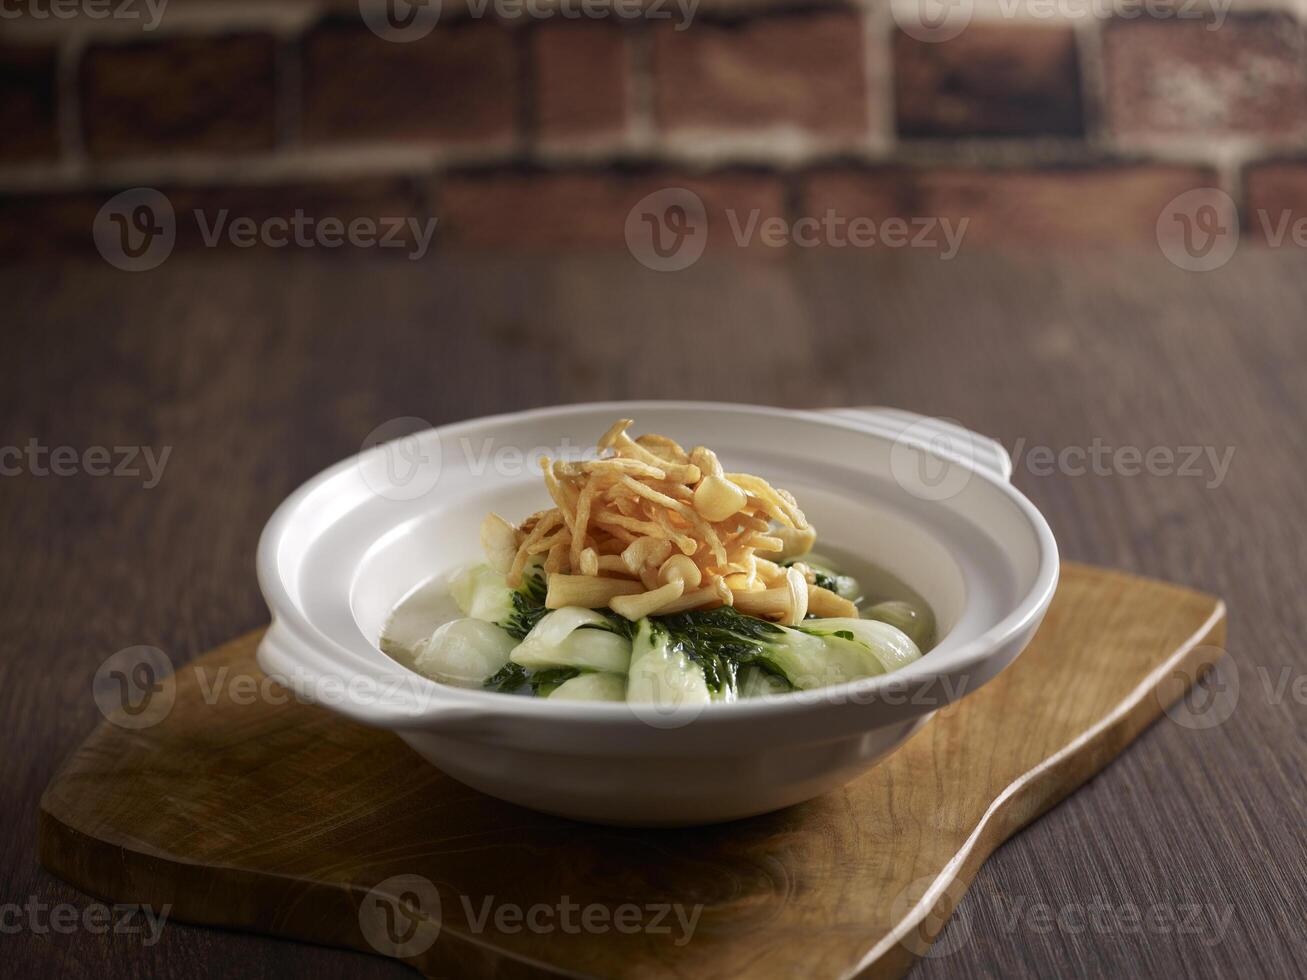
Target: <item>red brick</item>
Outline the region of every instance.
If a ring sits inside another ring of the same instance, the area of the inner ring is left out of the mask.
[[[116,157],[174,152],[227,153],[270,149],[275,143],[275,41],[268,35],[236,35],[211,38],[164,38],[154,41],[91,48],[86,54],[81,69],[82,117],[88,151],[96,157]]]
[[[1166,204],[1183,191],[1214,184],[1215,175],[1196,167],[1140,165],[1111,167],[992,170],[887,167],[869,170],[833,170],[811,175],[804,183],[801,207],[803,214],[822,217],[829,208],[841,217],[948,218],[955,223],[967,218],[964,247],[997,245],[1039,249],[1062,246],[1156,245],[1156,220]]]
[[[1301,29],[1291,17],[1279,13],[1229,17],[1219,29],[1211,30],[1212,22],[1201,20],[1115,20],[1106,26],[1103,39],[1106,122],[1111,133],[1118,137],[1146,137],[1156,134],[1250,134],[1290,138],[1307,133],[1307,75]]]
[[[1246,178],[1245,224],[1252,234],[1253,240],[1266,244],[1276,244],[1281,247],[1301,247],[1301,234],[1295,239],[1295,224],[1303,221],[1302,227],[1307,227],[1307,160],[1298,159],[1261,164],[1249,169]]]
[[[539,135],[546,140],[593,136],[620,132],[627,123],[629,48],[626,32],[618,25],[602,21],[574,22],[549,21],[534,30],[532,40],[536,82],[534,87]]]
[[[304,42],[304,131],[306,140],[320,142],[362,140],[424,141],[429,140],[468,141],[502,139],[512,136],[517,113],[516,60],[511,31],[496,22],[466,19],[452,25],[442,24],[420,40],[401,43],[384,40],[356,22],[329,22],[311,32]]]
[[[697,21],[687,30],[677,31],[670,26],[656,30],[653,57],[656,119],[662,128],[704,128],[734,130],[786,125],[824,136],[858,136],[869,127],[862,16],[850,11],[828,10],[758,17],[724,23]]]
[[[50,159],[58,155],[56,84],[56,50],[49,47],[23,47],[0,45],[0,90],[5,94],[0,100],[0,160],[15,161]]]
[[[1081,136],[1084,128],[1076,43],[1073,28],[975,23],[956,37],[942,42],[923,42],[899,32],[894,39],[895,96],[898,133],[904,137],[926,137],[1050,135]]]
[[[783,185],[778,177],[738,172],[719,172],[707,175],[659,174],[625,175],[589,171],[552,173],[503,173],[452,175],[442,185],[439,201],[443,242],[474,247],[518,247],[527,249],[561,247],[624,247],[626,221],[631,210],[644,196],[666,188],[685,188],[701,197],[708,221],[708,249],[725,250],[734,246],[728,211],[743,225],[751,212],[758,211],[760,219],[785,215]]]

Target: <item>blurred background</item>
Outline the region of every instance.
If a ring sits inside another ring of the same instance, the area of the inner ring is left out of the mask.
[[[269,0],[5,0],[0,27],[0,254],[13,261],[92,246],[96,215],[115,192],[142,186],[159,191],[176,214],[175,247],[231,247],[233,234],[203,235],[186,213],[202,207],[261,222],[303,209],[310,216],[436,219],[433,248],[620,248],[653,226],[627,221],[634,204],[665,187],[681,187],[703,205],[709,251],[845,246],[839,231],[792,229],[801,218],[964,221],[960,248],[1156,248],[1174,239],[1180,258],[1233,235],[1283,245],[1256,213],[1307,206],[1307,170],[1298,158],[1307,137],[1307,77],[1297,3],[1254,0],[867,0],[847,3],[765,0]],[[114,205],[137,223],[102,218],[107,249],[113,232],[144,240],[152,226],[133,198]],[[942,227],[932,227],[898,248],[937,257],[955,254]],[[663,251],[671,247],[680,212],[663,223]],[[424,240],[420,224],[399,231],[393,242]],[[895,243],[897,231],[864,225],[861,231]],[[1210,190],[1176,206],[1177,196],[1202,187]]]

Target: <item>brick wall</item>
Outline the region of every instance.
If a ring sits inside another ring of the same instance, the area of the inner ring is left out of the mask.
[[[606,16],[572,17],[581,1],[543,0],[519,16],[520,0],[445,0],[437,23],[409,25],[414,39],[393,40],[353,3],[170,0],[151,27],[145,0],[94,0],[133,7],[139,16],[53,18],[40,0],[31,0],[23,17],[0,20],[0,248],[10,258],[87,245],[96,211],[119,190],[143,186],[162,190],[177,206],[213,200],[234,214],[269,215],[311,206],[321,213],[437,216],[439,247],[620,247],[633,204],[665,187],[687,187],[704,203],[710,248],[729,245],[741,213],[784,219],[826,215],[967,220],[969,245],[1022,248],[1155,245],[1159,215],[1185,190],[1214,186],[1230,196],[1253,229],[1252,210],[1307,206],[1307,81],[1303,27],[1290,11],[1240,4],[1064,0],[958,0],[950,9],[963,20],[921,20],[912,0],[815,3],[703,0],[686,23],[684,5],[598,1]]]

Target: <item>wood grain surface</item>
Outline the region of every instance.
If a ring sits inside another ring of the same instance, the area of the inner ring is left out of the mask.
[[[990,857],[939,942],[949,953],[920,961],[914,979],[1075,975],[1297,977],[1306,958],[1307,854],[1302,831],[1307,742],[1302,738],[1307,500],[1302,488],[1307,410],[1307,282],[1297,256],[1244,249],[1215,273],[1187,274],[1150,255],[960,256],[952,262],[820,252],[732,266],[706,259],[680,274],[656,275],[623,256],[445,257],[415,264],[339,255],[178,254],[152,273],[123,274],[94,258],[0,270],[7,376],[0,390],[1,447],[172,447],[157,486],[133,476],[41,475],[7,455],[0,485],[0,597],[0,724],[4,733],[0,904],[85,907],[88,898],[37,867],[37,800],[54,773],[101,719],[90,690],[96,666],[119,648],[150,643],[180,663],[267,620],[252,572],[256,535],[274,506],[303,479],[356,450],[379,423],[414,415],[431,423],[543,404],[622,397],[704,397],[800,406],[889,404],[961,420],[1000,439],[1019,456],[1013,481],[1047,514],[1065,557],[1139,572],[1224,596],[1230,609],[1228,686],[1239,684],[1236,709],[1222,724],[1198,729],[1164,718],[1098,777]],[[56,933],[41,912],[6,914],[0,945],[7,965],[25,976],[331,978],[410,976],[404,965],[355,953],[169,922],[158,941],[82,928]],[[1088,467],[1093,447],[1234,450],[1223,477],[1209,464],[1147,475],[1128,465]],[[1071,455],[1048,467],[1041,449]]]
[[[1100,770],[1221,658],[1226,610],[1215,597],[1094,567],[1068,564],[1040,633],[1013,665],[974,694],[943,709],[897,753],[841,789],[805,804],[759,818],[710,827],[658,831],[599,827],[539,814],[483,796],[428,766],[394,734],[371,730],[291,698],[257,669],[257,631],[206,654],[153,687],[156,704],[124,696],[48,787],[41,803],[40,855],[44,867],[95,896],[165,908],[184,921],[249,929],[401,956],[433,979],[474,975],[777,980],[793,976],[895,978],[925,954],[984,860],[1001,842]]]

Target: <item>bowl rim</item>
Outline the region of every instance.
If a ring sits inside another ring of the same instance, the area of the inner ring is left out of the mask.
[[[1036,507],[1001,474],[966,454],[953,452],[927,440],[908,437],[892,424],[881,425],[818,409],[794,409],[729,402],[644,399],[554,405],[458,420],[415,433],[457,438],[461,430],[596,412],[627,414],[657,410],[726,411],[766,418],[784,418],[894,440],[908,440],[918,449],[971,470],[970,478],[986,481],[1015,506],[1030,527],[1038,545],[1038,565],[1032,585],[1022,598],[993,626],[947,654],[947,665],[926,656],[895,672],[787,694],[693,706],[696,719],[738,722],[758,718],[810,713],[841,702],[874,702],[881,695],[951,676],[969,675],[977,666],[1002,653],[1008,643],[1037,624],[1046,611],[1056,589],[1060,567],[1057,544],[1048,523]],[[331,707],[357,719],[388,727],[423,728],[451,709],[458,718],[537,720],[560,723],[608,725],[625,721],[647,725],[627,703],[570,701],[558,702],[440,684],[397,663],[393,664],[421,694],[423,710],[398,714],[379,705],[352,702]],[[351,662],[359,654],[318,627],[297,607],[279,571],[278,549],[304,501],[320,487],[354,465],[371,446],[324,469],[293,490],[272,513],[259,538],[256,559],[258,585],[273,617],[269,631],[285,631],[304,651],[352,676],[360,672]],[[302,666],[304,657],[291,651],[296,662]],[[961,692],[970,693],[990,678]],[[940,705],[923,705],[922,713]]]

